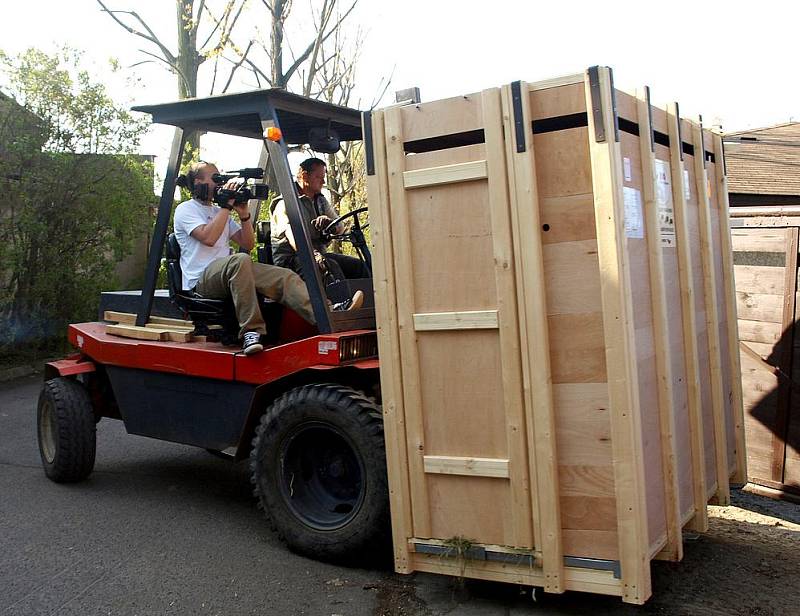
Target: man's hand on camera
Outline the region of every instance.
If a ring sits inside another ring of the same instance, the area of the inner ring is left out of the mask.
[[[228,202],[233,206],[233,210],[239,215],[240,220],[244,222],[249,219],[250,215],[247,202],[238,203],[234,203],[232,199]]]
[[[239,190],[239,188],[244,184],[243,180],[232,179],[234,180],[230,180],[223,185],[223,190],[226,190],[234,192]],[[227,201],[227,203],[221,207],[230,210],[234,210],[241,215],[240,206],[243,204],[237,204],[234,198],[232,198]],[[247,209],[245,203],[245,210]]]
[[[332,221],[332,219],[325,215],[321,215],[311,221],[312,225],[320,232],[324,230]]]

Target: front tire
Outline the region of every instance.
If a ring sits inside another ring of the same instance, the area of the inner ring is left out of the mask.
[[[376,404],[355,390],[338,384],[304,385],[288,392],[273,403],[262,418],[254,439],[250,462],[255,495],[280,538],[295,552],[317,559],[337,562],[382,560],[390,544],[389,509],[384,440],[381,412]]]
[[[54,482],[77,482],[86,478],[93,471],[96,449],[96,424],[90,398],[85,388],[75,380],[59,377],[45,382],[39,397],[37,412],[37,421],[39,449],[45,473]]]

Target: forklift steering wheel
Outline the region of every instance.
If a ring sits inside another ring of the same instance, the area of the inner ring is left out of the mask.
[[[327,239],[349,239],[350,234],[354,231],[360,231],[369,227],[369,223],[362,226],[357,215],[369,209],[365,206],[348,212],[338,217],[326,226],[321,232],[322,236]],[[331,232],[339,225],[338,224],[349,217],[353,217],[353,226],[350,231],[342,234],[335,234]]]
[[[326,226],[321,233],[322,238],[326,240],[346,240],[350,242],[355,250],[360,260],[364,262],[371,272],[372,264],[371,256],[363,230],[369,227],[369,223],[362,226],[357,215],[369,209],[365,206],[351,211],[338,217]],[[337,234],[331,233],[341,221],[349,217],[353,217],[353,223],[349,230],[341,234]]]

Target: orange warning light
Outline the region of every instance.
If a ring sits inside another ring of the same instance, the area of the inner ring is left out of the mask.
[[[265,138],[271,141],[277,142],[281,140],[282,136],[281,130],[277,127],[268,127],[264,133]]]

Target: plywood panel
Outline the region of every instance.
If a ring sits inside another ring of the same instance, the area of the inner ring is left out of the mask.
[[[479,94],[471,94],[462,96],[414,105],[409,105],[399,108],[402,119],[404,142],[469,131],[482,129],[483,125]]]
[[[612,466],[568,465],[559,464],[559,476],[562,496],[589,497],[611,497],[615,495],[614,484],[614,471]]]
[[[484,543],[503,545],[512,545],[512,512],[510,506],[510,491],[508,481],[504,479],[450,475],[427,475],[426,480],[430,497],[432,536],[445,540],[457,537],[464,537]]]
[[[486,330],[422,332],[417,333],[420,372],[424,377],[421,384],[425,433],[425,455],[467,456],[489,458],[508,458],[506,428],[500,359],[499,337],[496,331]]]
[[[530,106],[533,120],[544,118],[558,117],[586,111],[586,106],[583,81],[579,83],[542,90],[535,90],[530,93]]]
[[[558,459],[559,464],[570,466],[611,466],[612,460],[608,391],[606,383],[571,383],[553,385]]]
[[[602,310],[600,298],[600,281],[596,239],[574,242],[566,242],[544,245],[543,250],[547,307],[548,314],[576,314]]]
[[[702,414],[705,445],[706,476],[708,480],[708,485],[712,485],[716,477],[716,456],[714,434],[714,419],[712,402],[710,362],[708,342],[708,338],[705,331],[698,333],[698,355],[700,380],[703,385],[701,389],[702,401]]]
[[[485,144],[478,144],[420,153],[410,153],[405,155],[405,167],[407,171],[441,166],[444,165],[482,160],[485,160],[487,155]]]
[[[664,274],[665,298],[667,307],[668,328],[670,332],[669,347],[670,366],[672,377],[673,410],[675,425],[675,446],[677,461],[679,508],[681,515],[693,509],[692,474],[692,458],[689,427],[688,388],[686,374],[686,351],[682,334],[684,326],[681,308],[681,293],[677,250],[673,240],[671,245],[662,246],[662,262]],[[658,187],[667,207],[674,208],[673,191],[674,180],[669,175],[662,179]],[[666,131],[666,113],[653,106],[654,125],[657,130]],[[655,159],[669,163],[671,153],[667,147],[656,144],[655,151]],[[661,116],[663,124],[660,128],[657,119]]]
[[[601,383],[606,381],[606,364],[602,313],[595,313],[552,315],[548,316],[548,322],[551,344],[550,352],[553,383]]]
[[[613,531],[585,530],[578,530],[564,529],[563,534],[564,556],[596,558],[611,560],[619,560],[618,534]]]
[[[561,496],[562,525],[566,529],[576,529],[597,530],[616,531],[617,525],[616,499],[612,497],[587,497]]]
[[[549,197],[540,199],[541,216],[542,242],[546,244],[555,243],[587,240],[596,238],[593,195],[590,193],[583,194]]]
[[[631,292],[634,309],[634,324],[637,329],[647,329],[652,333],[652,314],[651,289],[647,251],[647,246],[644,240],[633,240],[629,239],[627,243],[630,265],[630,273],[632,284]]]
[[[536,178],[540,198],[571,195],[584,195],[592,192],[591,175],[588,150],[588,132],[586,128],[576,128],[560,131],[534,135],[533,142],[535,150],[548,153],[537,158]]]
[[[447,186],[441,186],[411,190],[406,193],[410,232],[413,243],[412,260],[415,307],[417,313],[497,309],[490,222],[486,209],[488,194],[486,181],[480,181]]]

